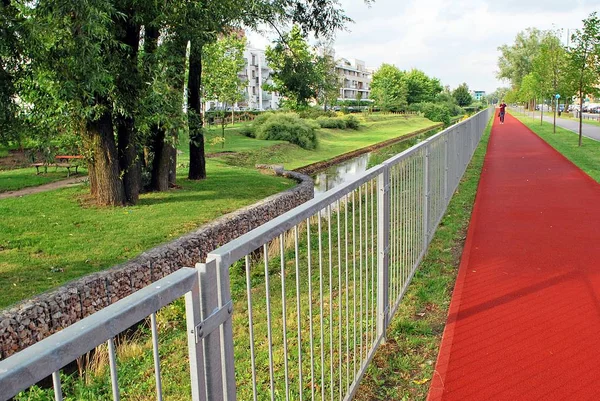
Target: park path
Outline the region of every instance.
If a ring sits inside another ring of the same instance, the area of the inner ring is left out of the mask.
[[[0,199],[15,197],[19,197],[32,194],[54,190],[71,186],[80,184],[89,178],[86,176],[81,176],[53,182],[46,184],[33,187],[30,187],[19,190],[0,193]]]
[[[495,119],[484,165],[436,367],[430,389],[429,400],[600,400],[600,259],[600,186],[509,114],[503,126]]]

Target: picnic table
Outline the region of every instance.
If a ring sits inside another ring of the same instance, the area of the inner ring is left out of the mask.
[[[70,175],[71,168],[75,167],[75,174],[77,174],[77,170],[80,165],[75,161],[84,159],[84,156],[80,155],[56,155],[55,158],[57,162],[55,163],[34,163],[30,165],[36,168],[36,174],[40,175],[40,167],[44,167],[44,172],[46,173],[48,167],[54,167],[56,168],[61,167],[67,169],[67,179]]]

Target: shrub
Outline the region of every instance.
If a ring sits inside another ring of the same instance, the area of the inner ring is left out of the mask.
[[[352,129],[356,130],[359,129],[360,125],[360,121],[356,116],[352,115],[348,115],[344,118],[346,125],[347,129]]]
[[[241,134],[251,138],[255,138],[254,126],[252,125],[246,125],[240,129],[240,132]]]
[[[296,113],[271,113],[269,117],[265,117],[265,121],[261,120],[259,125],[254,127],[254,132],[257,139],[270,140],[284,140],[297,145],[305,149],[315,149],[317,145],[317,140],[316,131],[319,125],[313,121],[301,119]]]
[[[424,117],[432,121],[437,122],[442,122],[446,125],[450,125],[451,114],[451,110],[445,104],[424,103],[416,104],[410,106],[416,111],[423,113]]]
[[[334,118],[320,117],[315,121],[317,121],[321,128],[336,129],[342,129],[342,130],[347,128],[346,120],[341,118]]]

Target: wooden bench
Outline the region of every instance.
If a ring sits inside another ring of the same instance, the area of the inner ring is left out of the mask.
[[[67,169],[67,178],[70,177],[71,168],[75,168],[75,174],[77,174],[79,165],[71,162],[75,160],[80,160],[85,157],[78,155],[58,155],[54,157],[57,161],[57,163],[34,163],[30,165],[36,168],[36,174],[39,175],[40,173],[40,167],[44,167],[44,173],[47,173],[47,167],[53,167],[57,168],[59,167]]]

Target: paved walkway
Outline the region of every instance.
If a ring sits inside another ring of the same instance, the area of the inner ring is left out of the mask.
[[[600,206],[600,186],[509,114],[504,125],[494,123],[447,322],[428,400],[600,400]]]
[[[36,193],[44,192],[66,187],[77,185],[82,183],[88,180],[88,176],[81,176],[77,177],[71,178],[65,180],[57,181],[42,185],[33,187],[30,187],[19,190],[0,193],[0,199],[23,196]]]

